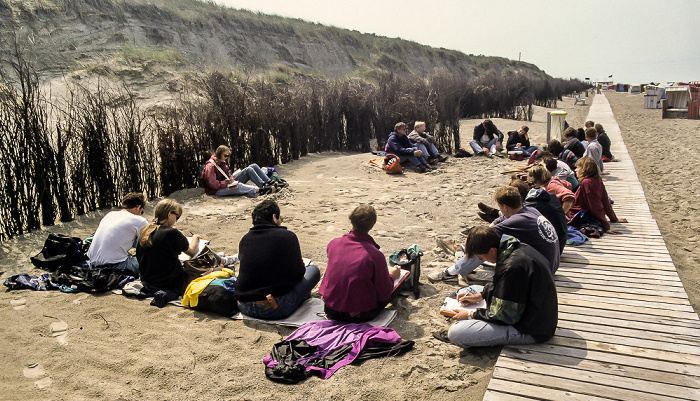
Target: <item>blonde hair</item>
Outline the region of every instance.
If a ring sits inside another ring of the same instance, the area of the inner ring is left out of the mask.
[[[174,212],[180,217],[182,214],[182,207],[178,202],[172,199],[164,199],[159,201],[154,210],[154,220],[143,228],[140,233],[139,240],[139,246],[146,248],[152,246],[152,236],[157,230],[157,229],[167,221],[170,214]]]
[[[426,123],[422,121],[416,121],[414,124],[414,129],[416,129],[421,126],[425,127],[426,125]]]

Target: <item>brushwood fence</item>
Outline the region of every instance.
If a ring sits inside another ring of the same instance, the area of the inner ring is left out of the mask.
[[[306,77],[277,81],[260,78],[243,80],[216,72],[188,82],[190,89],[174,104],[154,110],[144,108],[126,87],[104,86],[89,89],[74,84],[64,99],[48,99],[32,66],[17,52],[11,64],[13,73],[4,75],[0,81],[0,183],[3,193],[0,203],[0,240],[60,221],[70,221],[77,215],[118,204],[121,197],[129,191],[141,191],[151,198],[199,185],[199,168],[219,144],[226,144],[231,148],[233,168],[251,164],[272,165],[298,159],[309,153],[335,150],[370,151],[370,139],[376,139],[382,148],[395,122],[423,120],[434,134],[441,152],[459,147],[459,119],[466,117],[498,117],[531,120],[533,104],[555,104],[562,95],[584,88],[579,80],[533,79],[521,77],[485,77],[470,81],[449,75],[426,78],[381,72],[375,82],[352,78],[341,80]]]

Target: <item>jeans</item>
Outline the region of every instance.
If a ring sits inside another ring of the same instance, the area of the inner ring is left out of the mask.
[[[529,157],[532,153],[533,152],[539,148],[536,146],[531,146],[526,148],[520,147],[516,147],[512,150],[515,151],[522,151],[524,156],[527,157]]]
[[[414,166],[424,165],[428,163],[424,157],[425,156],[407,156],[403,155],[398,157],[402,160],[408,160]],[[415,151],[420,149],[417,147],[413,147],[411,151]]]
[[[483,146],[491,151],[491,153],[495,153],[496,151],[497,150],[502,150],[502,147],[499,149],[496,149],[495,146],[498,141],[498,137],[496,136],[486,144],[482,144],[480,141],[472,140],[469,143],[475,153],[482,153],[483,151]]]
[[[257,197],[258,193],[258,187],[254,185],[250,185],[244,184],[239,182],[236,188],[230,187],[220,189],[213,195],[218,196],[227,196],[244,195],[251,198]]]
[[[137,258],[129,256],[127,259],[121,262],[113,264],[101,265],[95,265],[93,262],[89,262],[90,269],[103,268],[108,267],[114,269],[120,270],[124,270],[133,273],[134,277],[139,277],[139,264]]]
[[[465,276],[474,271],[482,262],[475,256],[471,258],[464,256],[454,264],[457,270],[460,275]]]
[[[425,144],[419,143],[415,145],[417,146],[416,147],[423,152],[424,157],[428,156],[432,158],[439,156],[439,152],[435,145],[431,143],[430,143],[426,146]]]
[[[265,309],[264,305],[257,304],[253,301],[237,301],[241,313],[248,316],[261,319],[272,320],[284,319],[294,313],[303,301],[311,297],[311,291],[320,280],[320,271],[318,267],[314,265],[308,265],[304,276],[300,282],[288,293],[274,298],[279,308],[275,309],[269,308]]]
[[[244,184],[249,181],[252,181],[257,187],[261,187],[270,180],[267,176],[257,164],[252,164],[247,167],[243,169],[238,172],[233,174],[233,178],[237,181]]]

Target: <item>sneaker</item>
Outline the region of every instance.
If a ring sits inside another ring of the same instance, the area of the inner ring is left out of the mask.
[[[226,256],[222,258],[222,262],[224,267],[227,267],[232,265],[238,262],[238,254],[237,254],[230,256]]]
[[[442,329],[432,333],[433,337],[438,340],[449,343],[451,343],[451,342],[448,337],[448,330],[446,329]]]
[[[416,166],[416,167],[419,171],[421,173],[425,173],[427,172],[427,168],[423,165],[418,165],[420,166]]]
[[[427,163],[431,165],[433,165],[440,160],[436,157],[431,157],[427,159]]]
[[[483,220],[489,223],[491,223],[499,216],[495,216],[491,214],[485,213],[480,211],[476,213],[478,214],[478,216]]]
[[[458,283],[458,274],[452,275],[447,272],[447,269],[446,269],[431,273],[427,275],[428,278],[431,283],[442,282],[449,282]]]
[[[441,162],[445,162],[450,157],[443,155],[438,155],[438,161]]]
[[[493,158],[493,155],[491,153],[484,151],[483,151],[478,154],[484,156],[485,156],[489,158]]]
[[[495,211],[497,211],[499,210],[490,206],[489,206],[482,202],[478,202],[477,206],[482,212],[487,213],[491,213]]]

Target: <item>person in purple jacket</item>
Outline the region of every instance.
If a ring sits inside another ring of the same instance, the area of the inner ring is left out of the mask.
[[[352,226],[352,231],[331,241],[327,247],[328,264],[319,289],[325,304],[325,313],[329,319],[353,323],[365,322],[374,319],[388,303],[394,288],[394,280],[399,277],[401,269],[396,265],[389,269],[385,257],[379,249],[379,246],[368,233],[376,222],[377,217],[375,209],[371,205],[361,204],[349,216]]]
[[[421,173],[425,173],[430,167],[425,158],[422,151],[414,144],[409,140],[406,134],[407,126],[404,122],[400,122],[395,125],[395,130],[390,134],[385,147],[385,152],[399,156],[400,159],[410,161],[412,165],[418,169]]]

